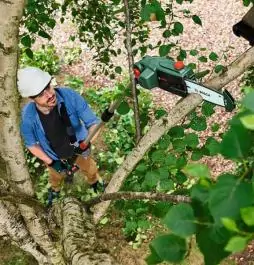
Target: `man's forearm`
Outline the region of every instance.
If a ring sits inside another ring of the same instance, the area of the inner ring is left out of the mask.
[[[93,144],[96,140],[102,128],[101,126],[100,128],[95,134],[91,140],[90,142]],[[90,135],[96,127],[97,125],[97,124],[92,125],[91,127],[89,127],[88,131]]]
[[[28,150],[35,156],[41,160],[48,165],[53,161],[43,150],[39,145],[33,145],[35,146],[28,147]]]

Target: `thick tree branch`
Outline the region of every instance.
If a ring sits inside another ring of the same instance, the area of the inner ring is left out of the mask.
[[[129,71],[130,79],[130,83],[132,91],[134,110],[135,125],[136,131],[136,143],[138,143],[141,137],[140,117],[139,112],[138,98],[137,95],[136,83],[134,79],[133,69],[134,63],[132,50],[131,39],[131,33],[132,33],[130,21],[130,14],[129,9],[128,0],[124,0],[125,11],[126,31],[126,47],[128,55]]]
[[[117,192],[120,188],[122,184],[125,179],[132,171],[145,154],[150,148],[153,144],[157,142],[168,130],[174,126],[184,118],[187,114],[198,106],[202,101],[202,97],[196,94],[191,94],[184,99],[173,108],[168,114],[167,118],[161,119],[155,122],[147,134],[143,137],[139,143],[127,157],[123,163],[119,168],[114,174],[111,180],[106,189],[106,193],[110,193]],[[254,64],[254,48],[251,48],[243,54],[236,60],[232,64],[227,67],[227,71],[217,76],[205,83],[206,86],[211,87],[215,89],[220,89],[227,84],[245,72],[245,70]],[[104,214],[109,206],[110,201],[106,201],[96,205],[94,212],[94,221],[97,223]]]
[[[90,207],[103,201],[114,200],[118,200],[122,199],[129,200],[142,200],[146,199],[154,201],[164,201],[177,203],[184,202],[189,203],[191,202],[191,198],[187,196],[181,195],[173,195],[162,193],[142,192],[118,192],[116,193],[105,193],[88,201],[84,203],[85,207]]]
[[[64,248],[64,252],[68,260],[70,260],[70,264],[77,265],[94,265],[98,264],[103,265],[117,265],[113,258],[107,253],[98,253],[98,247],[96,244],[96,237],[94,228],[89,216],[84,210],[81,204],[76,200],[72,198],[66,198],[61,204],[62,215],[61,219],[56,222],[61,224],[62,232],[61,234]]]
[[[17,208],[12,206],[13,205],[8,205],[8,203],[4,203],[0,202],[0,227],[4,227],[5,229],[4,233],[5,232],[12,242],[13,243],[14,243],[22,249],[27,252],[34,256],[37,260],[39,264],[48,264],[48,261],[45,255],[42,254],[38,249],[38,245],[37,245],[27,229],[23,219],[19,212]]]
[[[0,200],[4,201],[8,201],[15,204],[23,204],[31,207],[41,212],[45,212],[45,207],[37,200],[25,194],[17,193],[15,193],[7,191],[0,190]]]

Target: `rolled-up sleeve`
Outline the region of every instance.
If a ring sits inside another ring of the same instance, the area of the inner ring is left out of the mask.
[[[31,123],[27,122],[23,120],[21,122],[20,129],[21,135],[24,141],[24,143],[26,147],[30,147],[38,143],[35,136],[33,130]]]
[[[77,93],[74,92],[75,102],[76,109],[79,117],[83,122],[86,127],[88,128],[95,124],[98,124],[100,121],[93,111],[91,109],[88,104],[84,99],[84,98]]]

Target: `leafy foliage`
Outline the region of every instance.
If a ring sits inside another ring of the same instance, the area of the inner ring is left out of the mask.
[[[26,50],[22,50],[19,62],[21,68],[24,67],[28,66],[32,66],[37,67],[45,71],[50,73],[51,75],[56,74],[59,72],[60,68],[60,60],[56,53],[56,48],[52,45],[48,45],[46,46],[42,46],[42,48],[37,51],[33,51],[33,57],[31,58],[28,56]]]
[[[207,120],[214,112],[213,105],[205,103],[199,112],[192,112],[185,123],[172,129],[160,139],[158,143],[149,151],[124,183],[123,190],[144,191],[153,191],[189,195],[193,202],[189,205],[184,204],[174,205],[163,203],[153,203],[146,201],[130,202],[120,201],[115,204],[116,208],[123,210],[124,222],[123,232],[128,239],[138,241],[137,237],[151,226],[147,219],[147,214],[162,218],[170,232],[154,239],[151,244],[151,254],[147,259],[148,264],[157,264],[164,260],[176,263],[184,259],[187,252],[187,242],[194,234],[200,250],[203,254],[206,265],[214,265],[230,254],[243,249],[250,240],[254,238],[253,229],[253,130],[254,126],[253,91],[243,99],[241,112],[232,121],[229,129],[220,139],[213,137],[208,138],[204,145],[201,145],[198,133],[207,129]],[[79,2],[81,1],[64,1],[62,5],[52,1],[28,1],[22,22],[26,29],[21,36],[21,43],[24,47],[20,64],[37,66],[53,74],[59,71],[59,63],[53,47],[44,48],[43,52],[32,52],[31,48],[37,35],[50,40],[50,31],[57,25],[54,16],[61,9],[63,22],[69,11],[79,30],[69,39],[73,40],[77,37],[91,49],[95,50],[97,66],[102,68],[103,72],[113,78],[122,72],[121,66],[113,64],[112,59],[123,52],[120,48],[115,49],[113,44],[118,34],[125,30],[125,21],[122,15],[124,8],[120,0]],[[158,49],[160,56],[170,56],[178,52],[177,60],[183,60],[190,56],[195,57],[199,63],[215,62],[219,61],[219,57],[214,51],[204,55],[205,48],[197,48],[187,51],[177,45],[170,36],[178,36],[184,32],[185,28],[173,10],[173,0],[164,5],[157,1],[134,1],[129,1],[132,30],[132,47],[134,56],[144,56],[149,50]],[[117,109],[118,116],[109,124],[104,136],[105,149],[98,152],[100,169],[104,172],[114,172],[134,146],[134,131],[133,115],[128,99]],[[235,173],[226,172],[214,180],[210,179],[211,174],[208,167],[197,162],[193,163],[188,160],[197,161],[206,156],[212,156],[219,154],[235,161],[239,164]],[[123,92],[124,85],[119,85],[116,89],[99,91],[92,89],[86,91],[85,96],[96,111],[100,113],[107,107],[109,102]],[[141,91],[140,98],[141,122],[143,133],[148,129],[152,105],[149,95]],[[154,44],[149,44],[149,22],[157,20],[163,30],[161,40]],[[46,183],[46,173],[40,175],[38,198],[45,202]],[[70,77],[66,82],[83,94],[83,81]],[[187,10],[182,10],[183,15],[193,21],[198,26],[202,26],[201,18]],[[82,200],[89,198],[81,186],[77,184],[75,194]],[[30,170],[34,172],[38,165],[34,159],[28,156]],[[200,80],[211,72],[207,69],[196,73],[196,78]],[[247,85],[253,86],[253,68],[247,76]],[[226,70],[223,65],[217,64],[214,69],[215,74]],[[161,110],[154,113],[156,118],[165,115],[165,111]],[[198,69],[197,64],[192,62],[188,65],[193,69]],[[212,131],[218,131],[219,125],[213,125]],[[77,58],[69,58],[66,63],[71,63]],[[248,6],[251,1],[244,0],[244,5]],[[184,0],[176,0],[180,6]]]

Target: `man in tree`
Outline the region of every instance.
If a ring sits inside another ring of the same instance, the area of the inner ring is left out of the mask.
[[[18,89],[22,97],[28,97],[31,101],[23,109],[22,113],[21,132],[26,146],[31,153],[45,163],[49,171],[49,182],[52,186],[49,190],[48,203],[50,206],[54,198],[58,198],[62,180],[71,181],[72,178],[73,164],[83,172],[86,180],[96,192],[99,188],[103,188],[103,182],[99,175],[97,165],[90,155],[90,146],[83,142],[99,121],[86,102],[79,94],[72,90],[67,88],[54,88],[51,83],[52,78],[50,74],[34,67],[28,67],[18,71]]]

